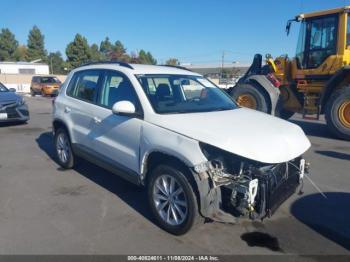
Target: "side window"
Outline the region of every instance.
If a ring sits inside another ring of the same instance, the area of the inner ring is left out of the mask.
[[[97,94],[98,82],[100,78],[100,71],[94,70],[88,70],[84,71],[76,72],[69,84],[67,92],[68,95],[88,102],[93,102],[96,100]]]
[[[131,83],[127,77],[115,71],[107,71],[105,72],[101,90],[98,101],[98,104],[111,109],[113,105],[117,102],[122,101],[129,101],[134,104],[137,109],[138,107],[138,101],[137,96],[133,87]]]

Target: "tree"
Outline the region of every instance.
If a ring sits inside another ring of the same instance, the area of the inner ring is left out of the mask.
[[[103,40],[100,44],[100,50],[99,50],[102,54],[103,55],[103,59],[107,60],[108,58],[109,60],[109,55],[113,50],[113,46],[108,37],[106,37],[105,40]]]
[[[15,56],[15,52],[18,46],[18,41],[16,40],[14,35],[9,29],[5,28],[6,29],[2,29],[0,35],[0,61],[12,61],[16,60]]]
[[[127,54],[126,53],[126,49],[122,43],[121,41],[117,40],[114,45],[113,47],[113,51],[121,55]]]
[[[102,60],[102,55],[97,44],[92,44],[90,48],[91,56],[91,61],[93,62],[97,62]]]
[[[109,54],[109,59],[111,60],[115,60],[119,61],[128,62],[130,61],[130,56],[126,53],[126,49],[119,39],[118,42],[117,40],[112,48],[113,49]]]
[[[47,61],[47,52],[45,49],[44,40],[44,36],[41,32],[39,28],[35,25],[30,31],[28,36],[28,40],[27,47],[28,48],[27,53],[27,60],[30,61],[40,59],[45,62]]]
[[[70,69],[77,67],[81,65],[90,61],[91,59],[91,51],[86,38],[79,34],[76,34],[76,35],[73,41],[67,45],[66,49],[67,63]]]
[[[51,52],[48,56],[48,61],[51,73],[52,74],[64,74],[66,73],[64,67],[65,67],[65,63],[62,57],[62,54],[58,51],[56,52]]]
[[[138,56],[140,63],[145,64],[150,64],[155,65],[157,64],[157,60],[154,58],[150,52],[147,52],[143,50],[140,50],[139,54],[138,55]]]
[[[166,65],[169,65],[176,66],[180,64],[179,60],[175,58],[170,58],[166,61]]]
[[[27,51],[27,47],[24,45],[19,45],[16,49],[15,53],[14,54],[15,60],[18,61],[26,61]]]

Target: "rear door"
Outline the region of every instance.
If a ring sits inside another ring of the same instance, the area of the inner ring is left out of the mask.
[[[93,125],[93,113],[96,108],[96,103],[98,88],[101,78],[102,70],[83,70],[74,74],[67,89],[67,97],[64,110],[65,115],[70,119],[72,128],[71,129],[72,142],[77,146],[83,149],[90,151],[92,148],[91,133],[91,129]]]

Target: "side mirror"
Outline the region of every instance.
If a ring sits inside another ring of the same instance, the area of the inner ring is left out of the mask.
[[[125,101],[127,100],[123,101],[120,101],[115,103],[112,108],[112,112],[115,114],[122,115],[132,115],[136,113],[136,110],[134,104],[129,101]]]
[[[16,92],[16,89],[14,88],[9,88],[9,91],[12,92]]]

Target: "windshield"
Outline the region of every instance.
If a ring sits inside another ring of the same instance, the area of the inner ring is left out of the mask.
[[[8,92],[9,91],[1,82],[0,85],[0,92]]]
[[[43,83],[60,83],[60,81],[55,77],[41,77],[40,82]]]
[[[229,96],[218,88],[212,83],[203,77],[187,75],[136,75],[143,88],[153,108],[157,113],[162,114],[184,113],[203,112],[230,110],[237,108],[236,104],[232,100]]]

